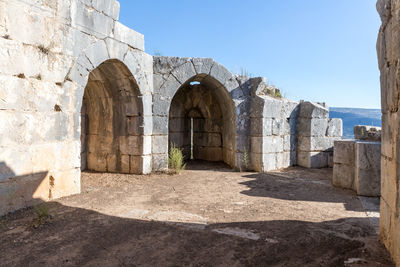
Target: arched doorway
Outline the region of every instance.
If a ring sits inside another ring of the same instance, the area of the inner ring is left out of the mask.
[[[235,110],[233,102],[229,94],[222,84],[209,75],[201,74],[190,79],[179,88],[172,100],[169,113],[169,145],[173,144],[183,149],[185,159],[198,159],[210,161],[223,161],[231,166],[235,166],[235,149],[236,135]]]
[[[135,79],[127,67],[120,60],[107,60],[91,72],[85,89],[81,113],[81,170],[89,170],[103,172],[136,173],[141,173],[141,160],[143,140],[143,130],[141,126],[143,123],[143,108],[140,99],[140,92]]]

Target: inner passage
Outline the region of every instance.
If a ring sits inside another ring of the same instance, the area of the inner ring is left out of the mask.
[[[109,60],[101,65],[90,73],[88,82],[85,89],[81,114],[81,169],[104,172],[140,173],[141,156],[142,148],[142,110],[141,101],[139,101],[139,90],[137,84],[132,75],[125,65],[121,62],[116,60]]]
[[[208,76],[196,76],[180,87],[175,95],[171,103],[169,118],[169,145],[174,145],[182,149],[186,160],[191,159],[197,159],[211,161],[223,161],[232,166],[234,165],[235,129],[234,111],[232,100],[224,87],[214,79]]]

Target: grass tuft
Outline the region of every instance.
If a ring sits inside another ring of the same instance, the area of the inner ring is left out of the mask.
[[[171,143],[171,147],[169,152],[168,165],[169,169],[175,174],[179,174],[181,171],[185,169],[186,165],[184,162],[184,157],[182,151],[182,149],[178,148],[175,144]]]
[[[33,226],[35,229],[47,223],[50,218],[49,209],[46,203],[42,203],[34,206],[34,211],[35,217],[33,221]]]

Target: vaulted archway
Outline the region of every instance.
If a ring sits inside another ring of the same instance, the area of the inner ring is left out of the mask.
[[[169,113],[169,145],[174,144],[183,149],[186,160],[191,159],[198,159],[210,161],[223,161],[231,166],[235,166],[235,152],[236,132],[235,107],[230,95],[223,85],[210,75],[201,74],[193,77],[184,83],[178,90],[172,100]]]
[[[104,172],[137,173],[141,173],[143,137],[143,107],[140,98],[140,92],[137,83],[135,79],[125,64],[118,60],[108,60],[101,64],[91,72],[84,93],[81,114],[81,169]]]

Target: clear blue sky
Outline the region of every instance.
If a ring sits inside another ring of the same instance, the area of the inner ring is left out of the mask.
[[[281,89],[286,97],[295,100],[304,99],[314,101],[327,102],[329,106],[344,107],[380,108],[380,94],[379,75],[376,56],[376,39],[380,24],[380,20],[375,8],[376,0],[206,0],[199,1],[189,0],[175,0],[171,1],[159,0],[121,0],[120,22],[145,35],[146,51],[150,54],[158,52],[165,56],[198,57],[211,57],[235,73],[239,73],[242,67],[254,76],[265,76],[272,83]]]

